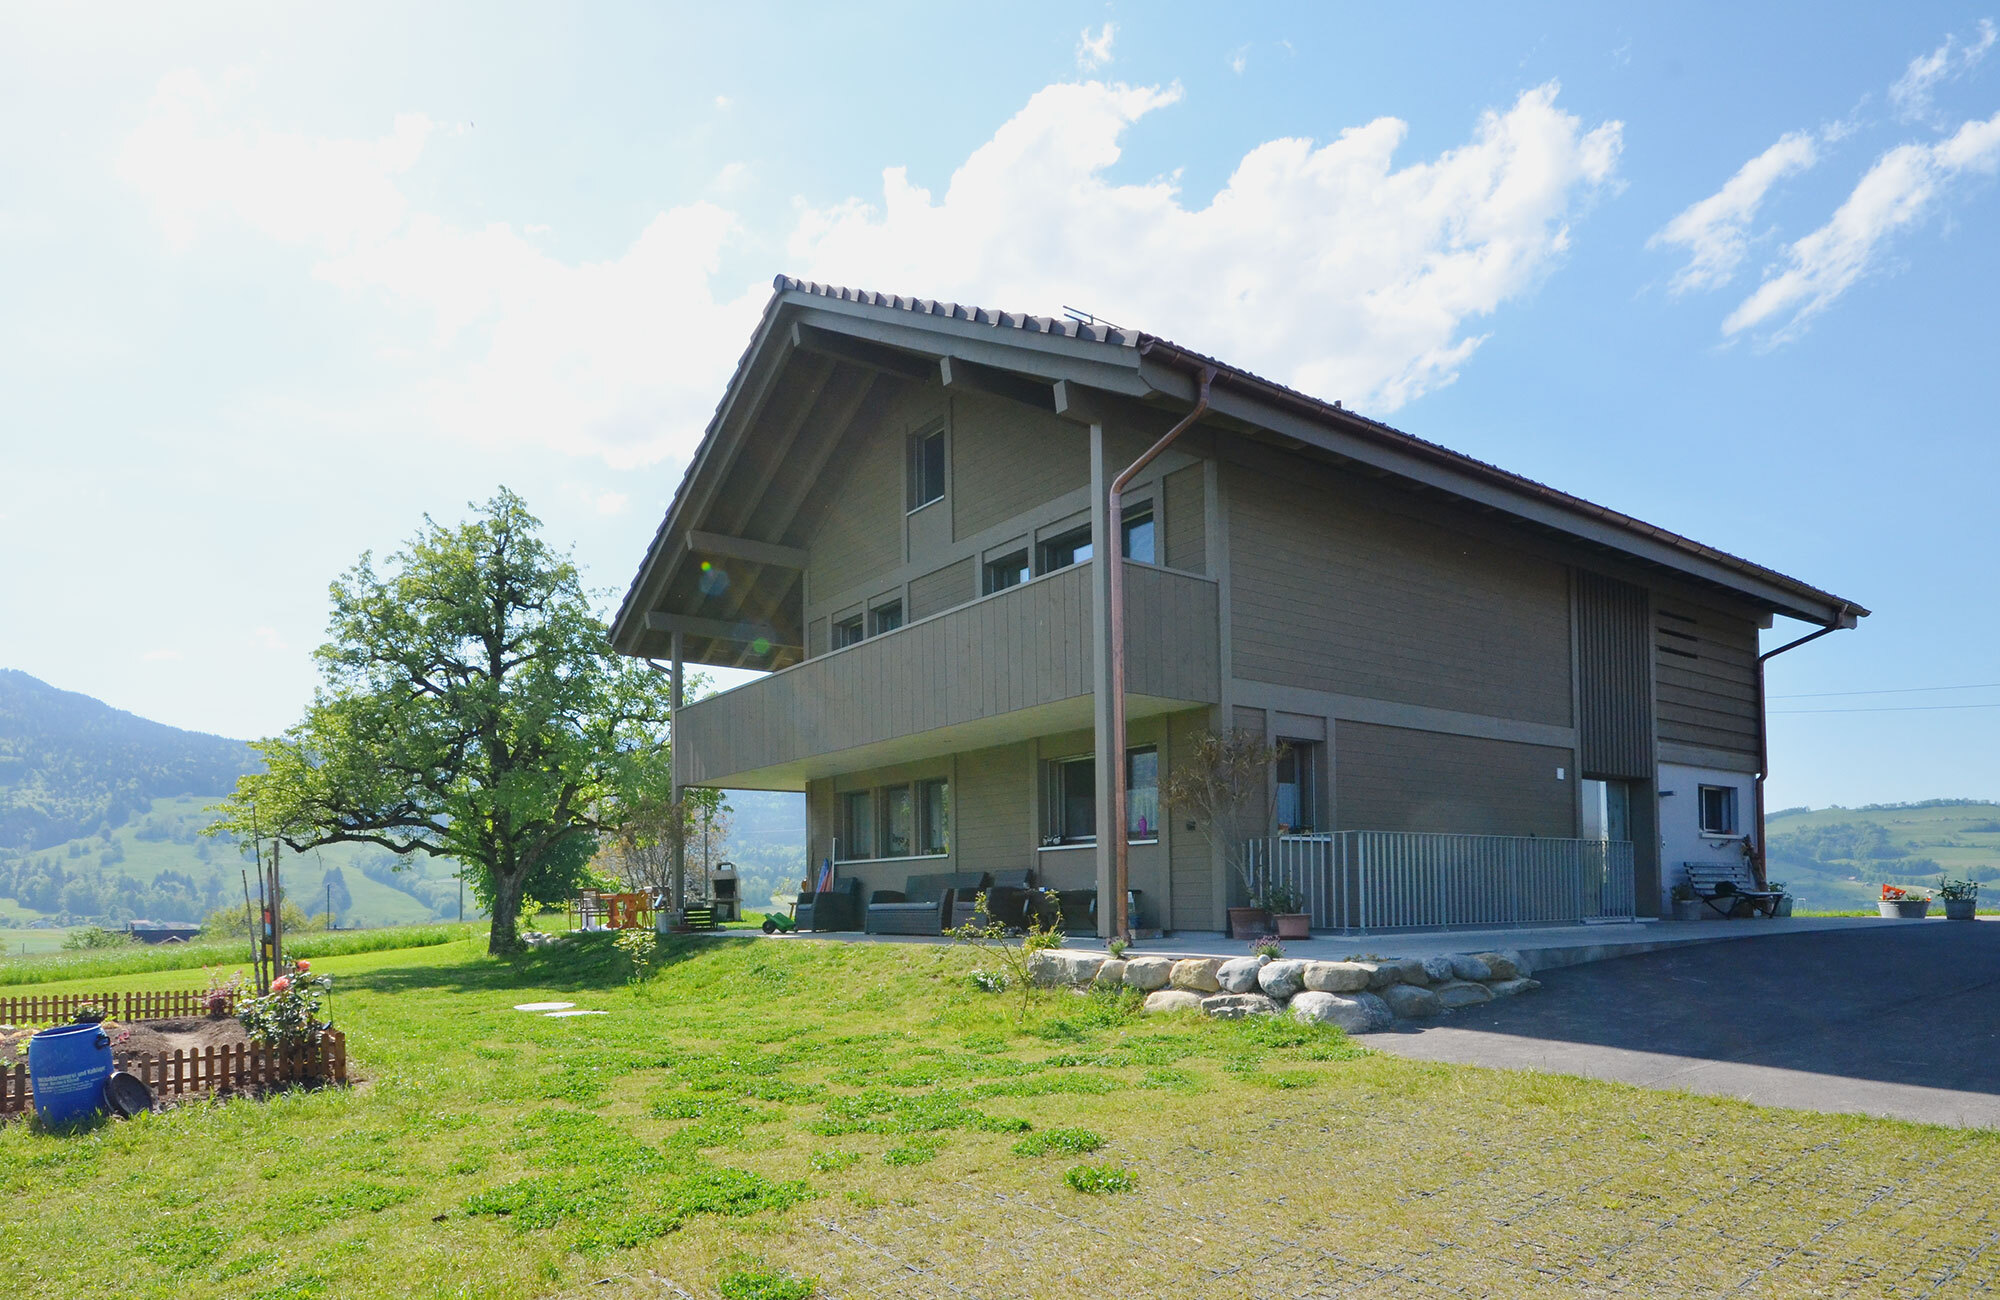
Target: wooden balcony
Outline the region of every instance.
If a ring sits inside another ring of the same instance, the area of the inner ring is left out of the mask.
[[[984,747],[1092,725],[1092,563],[1067,568],[690,704],[681,710],[675,740],[681,781],[688,785],[795,790],[824,775]],[[1128,711],[1138,718],[1219,701],[1219,639],[1217,585],[1209,578],[1128,562],[1126,575]]]

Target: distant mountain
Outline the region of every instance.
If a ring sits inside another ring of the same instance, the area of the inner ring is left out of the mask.
[[[149,812],[155,799],[194,794],[218,796],[232,789],[238,776],[254,769],[259,760],[245,742],[176,728],[142,718],[80,693],[61,690],[23,672],[0,668],[0,850],[39,850],[122,825]]]

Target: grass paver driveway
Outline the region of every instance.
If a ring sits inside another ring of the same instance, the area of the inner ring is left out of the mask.
[[[660,971],[639,987],[607,940],[591,939],[502,962],[466,943],[323,959],[363,1087],[249,1103],[201,1104],[64,1138],[19,1122],[0,1127],[0,1260],[12,1294],[55,1297],[698,1296],[802,1293],[782,1279],[812,1277],[819,1296],[1047,1296],[1092,1289],[1135,1296],[1974,1295],[2000,1285],[2000,1134],[1790,1111],[1584,1080],[1399,1059],[1291,1021],[1140,1017],[1131,997],[1040,993],[1019,1025],[1013,1000],[975,990],[972,953],[948,948],[701,939],[663,945]],[[610,1014],[557,1021],[511,1008],[563,999]],[[190,986],[200,973],[129,975],[91,985]]]

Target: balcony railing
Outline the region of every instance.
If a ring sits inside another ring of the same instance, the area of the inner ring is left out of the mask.
[[[1633,844],[1625,841],[1398,832],[1348,831],[1314,835],[1278,836],[1252,840],[1248,846],[1250,871],[1262,888],[1286,884],[1305,898],[1314,929],[1354,931],[1532,925],[1633,919],[1635,908]]]

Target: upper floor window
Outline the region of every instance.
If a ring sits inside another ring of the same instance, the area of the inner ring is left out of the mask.
[[[1150,564],[1157,563],[1155,538],[1156,528],[1151,504],[1147,503],[1127,510],[1124,515],[1122,541],[1125,558]]]
[[[1283,740],[1276,766],[1275,821],[1282,832],[1310,831],[1317,826],[1316,809],[1318,746],[1316,742]]]
[[[896,600],[874,608],[870,611],[870,635],[878,635],[895,630],[903,625],[904,618],[902,601]]]
[[[1041,542],[1039,572],[1046,573],[1091,560],[1093,552],[1091,530],[1088,524]]]
[[[991,594],[1026,582],[1030,576],[1027,551],[1023,550],[986,563],[983,571],[982,594]]]
[[[861,615],[857,614],[849,618],[834,623],[832,627],[832,649],[838,649],[855,644],[864,639],[864,623]]]
[[[908,510],[913,511],[941,499],[945,492],[945,438],[942,429],[927,433],[912,435],[908,440]]]
[[[1700,832],[1710,835],[1738,835],[1737,792],[1734,787],[1704,785],[1699,787]]]

